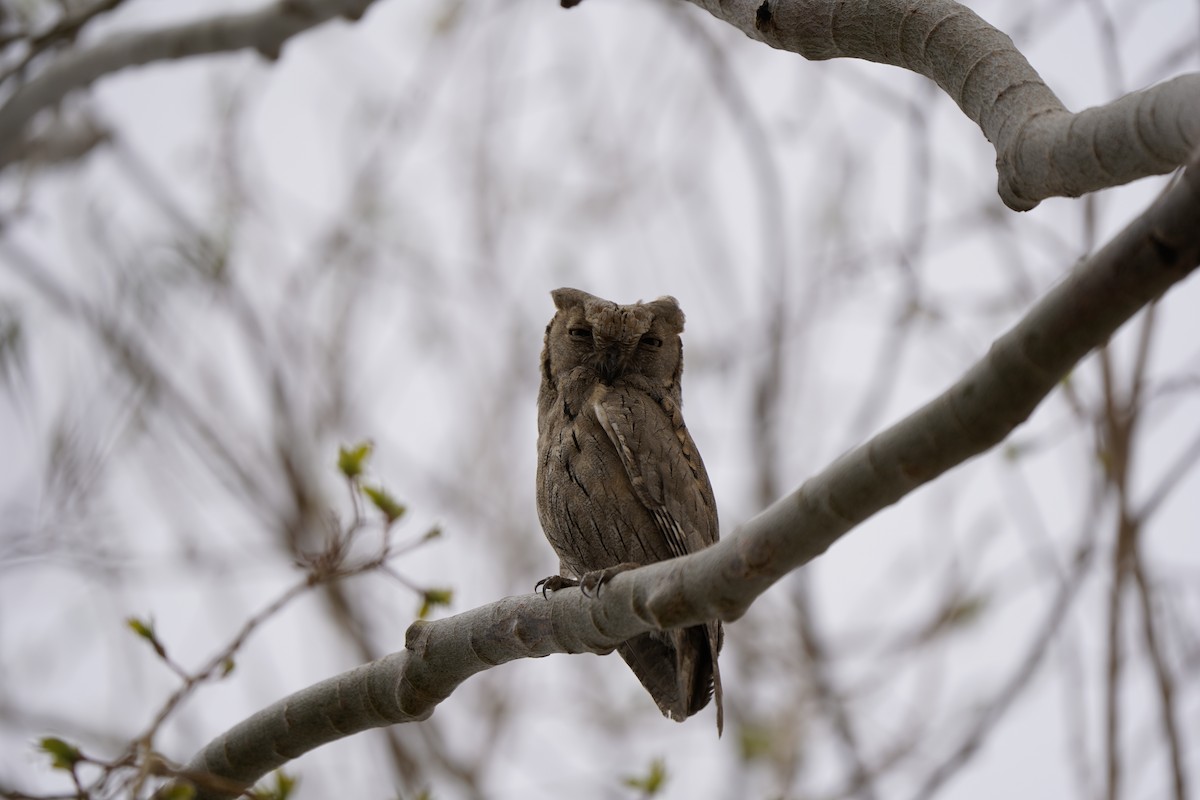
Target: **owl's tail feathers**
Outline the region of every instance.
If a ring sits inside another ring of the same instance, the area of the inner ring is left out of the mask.
[[[719,623],[662,633],[654,632],[635,637],[617,646],[617,650],[655,701],[664,716],[680,722],[704,708],[712,697],[716,696],[719,734],[723,726],[722,693],[716,663],[720,632]]]
[[[709,622],[705,627],[705,636],[711,661],[712,689],[716,710],[716,721],[719,738],[723,732],[723,692],[718,660],[718,654],[723,642],[723,630],[720,621]]]
[[[664,633],[653,632],[641,635],[621,643],[615,649],[631,669],[654,700],[665,717],[682,722],[688,715],[688,704],[685,699],[686,695],[682,694],[680,676],[676,666],[675,631]]]

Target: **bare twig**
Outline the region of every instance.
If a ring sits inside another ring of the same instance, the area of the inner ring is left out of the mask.
[[[978,750],[982,742],[1020,695],[1036,673],[1061,625],[1088,570],[1093,550],[1087,541],[1079,549],[1067,578],[1059,584],[1054,598],[1038,631],[1031,640],[1014,672],[977,715],[973,723],[961,737],[952,751],[921,783],[913,798],[930,799]]]
[[[1178,709],[1174,682],[1158,632],[1149,582],[1139,552],[1135,547],[1131,560],[1131,569],[1140,603],[1142,626],[1146,647],[1146,657],[1150,660],[1156,680],[1160,703],[1159,711],[1163,734],[1170,756],[1171,783],[1175,800],[1188,800],[1185,766],[1185,750],[1176,716]]]
[[[863,800],[871,800],[877,796],[874,785],[874,776],[867,764],[859,738],[844,698],[833,683],[829,668],[829,659],[814,620],[815,615],[809,601],[807,576],[799,574],[793,584],[793,594],[798,611],[796,616],[807,674],[818,696],[818,702],[824,714],[828,716],[850,771],[850,785],[854,787],[853,794]]]
[[[26,125],[38,111],[56,104],[70,91],[85,87],[100,78],[128,67],[156,61],[253,48],[269,59],[278,58],[284,43],[293,36],[337,17],[358,20],[374,0],[279,0],[254,12],[216,16],[209,19],[143,32],[115,35],[94,46],[64,53],[44,70],[15,91],[0,108],[0,166],[9,163],[14,146],[19,142]]]
[[[9,69],[0,74],[0,84],[23,72],[34,59],[55,45],[72,42],[87,24],[100,16],[117,8],[125,0],[99,0],[91,5],[68,12],[52,26],[43,32],[31,35],[24,39],[28,49],[21,59]],[[10,39],[0,43],[6,46],[19,39]]]
[[[1107,616],[1107,625],[1105,703],[1105,728],[1104,743],[1105,765],[1105,797],[1109,800],[1115,800],[1119,796],[1121,777],[1121,754],[1119,742],[1123,661],[1122,630],[1122,600],[1127,572],[1127,553],[1136,534],[1128,519],[1122,518],[1119,522],[1113,552]]]

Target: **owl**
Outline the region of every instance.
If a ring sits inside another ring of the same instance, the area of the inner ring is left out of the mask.
[[[682,333],[685,316],[672,296],[650,302],[622,306],[576,289],[564,288],[551,292],[557,311],[546,328],[538,406],[537,509],[544,533],[560,559],[560,573],[537,584],[543,591],[578,585],[588,594],[599,591],[604,582],[623,570],[696,552],[718,541],[718,517],[712,490],[702,459],[685,425],[681,411]],[[700,710],[715,696],[718,731],[723,727],[722,690],[717,658],[724,637],[719,620],[689,628],[647,633],[624,642],[616,648],[667,718],[681,721]]]

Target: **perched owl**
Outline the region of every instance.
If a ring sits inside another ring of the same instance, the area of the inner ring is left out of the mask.
[[[589,594],[620,571],[698,551],[718,541],[717,513],[709,478],[681,414],[682,332],[685,318],[674,297],[663,297],[648,303],[618,305],[575,289],[564,288],[551,292],[557,311],[546,329],[538,407],[537,507],[543,530],[560,559],[560,574],[538,584],[552,590],[579,584]],[[616,648],[667,717],[680,721],[702,709],[715,693],[718,730],[723,726],[722,691],[717,659],[723,636],[719,621],[690,628],[648,633],[622,643]]]

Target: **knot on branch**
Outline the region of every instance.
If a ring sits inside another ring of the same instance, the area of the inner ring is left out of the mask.
[[[422,620],[416,620],[408,627],[405,637],[405,648],[419,658],[423,658],[426,656],[430,632],[430,624]]]
[[[768,32],[774,28],[774,19],[772,10],[770,6],[769,0],[765,0],[757,7],[755,15],[755,28],[760,32]]]

